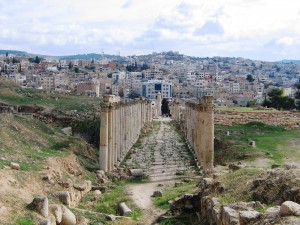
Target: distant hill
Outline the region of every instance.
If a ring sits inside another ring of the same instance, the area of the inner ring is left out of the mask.
[[[83,60],[99,59],[103,58],[114,59],[119,57],[120,56],[113,55],[103,54],[105,55],[94,53],[89,53],[87,54],[81,54],[73,55],[63,56],[59,56],[59,59],[64,60],[78,60],[76,59]]]
[[[28,53],[23,51],[11,50],[0,50],[0,54],[7,54],[5,53],[21,56],[28,56]]]
[[[29,53],[23,51],[11,50],[0,50],[0,55],[2,54],[6,54],[6,53],[15,55],[23,57],[32,57],[39,56],[45,58],[49,57],[53,58],[57,58],[63,60],[86,60],[106,58],[111,59],[120,59],[120,56],[115,55],[103,54],[92,53],[84,54],[69,55],[63,56],[57,56],[45,55]]]
[[[280,61],[283,63],[290,64],[288,63],[300,64],[300,60],[285,60],[287,59]]]

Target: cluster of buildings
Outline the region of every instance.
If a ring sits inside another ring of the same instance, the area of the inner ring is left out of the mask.
[[[139,56],[122,57],[118,56],[111,59],[106,58],[82,60],[63,60],[52,57],[48,57],[40,61],[33,61],[27,57],[8,54],[0,55],[0,67],[1,75],[8,78],[25,87],[43,89],[48,91],[73,92],[78,94],[99,97],[105,94],[111,94],[123,97],[132,97],[141,96],[151,99],[156,99],[157,93],[161,93],[161,97],[166,99],[177,98],[198,98],[205,95],[212,95],[216,105],[222,106],[260,104],[266,98],[266,94],[273,88],[282,88],[287,96],[293,96],[295,90],[293,85],[299,82],[300,74],[300,64],[290,62],[286,63],[280,62],[268,62],[238,58],[219,57],[207,58],[198,58],[186,56],[175,52],[165,52]],[[135,64],[134,71],[126,69]]]

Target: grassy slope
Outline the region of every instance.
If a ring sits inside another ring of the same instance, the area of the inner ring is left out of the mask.
[[[80,112],[83,111],[88,111],[94,109],[100,102],[98,98],[92,98],[84,96],[70,95],[66,95],[58,93],[50,93],[46,91],[42,90],[32,89],[24,89],[10,81],[2,78],[0,78],[0,102],[12,105],[34,105],[34,104],[43,106],[51,108],[57,108],[61,110],[75,110]]]
[[[259,122],[252,122],[243,125],[223,126],[215,126],[215,135],[217,140],[221,140],[221,144],[215,148],[216,161],[231,162],[242,161],[243,159],[248,160],[252,160],[259,157],[263,158],[267,157],[271,160],[270,164],[276,163],[283,164],[286,157],[291,158],[296,161],[300,159],[300,153],[299,149],[295,144],[295,140],[299,140],[300,136],[299,130],[287,130],[283,127],[270,126]],[[247,167],[242,169],[228,173],[224,173],[218,178],[226,188],[223,194],[216,194],[220,199],[220,204],[225,204],[243,201],[253,201],[252,196],[253,192],[252,187],[252,181],[264,173],[264,169],[257,167]],[[248,139],[253,139],[256,143],[256,148],[248,147]],[[225,131],[230,131],[230,136],[224,136]],[[246,155],[248,157],[242,157]]]
[[[272,159],[274,163],[283,163],[284,157],[288,157],[292,156],[295,158],[300,159],[300,152],[295,150],[289,141],[292,139],[300,139],[300,134],[299,130],[286,130],[282,127],[277,127],[268,125],[258,122],[253,122],[246,124],[242,125],[224,126],[216,126],[215,129],[216,130],[215,134],[216,138],[222,141],[224,145],[228,145],[228,147],[215,148],[216,160],[221,159],[224,161],[234,161],[243,159],[243,155],[247,155],[251,158],[268,155]],[[253,139],[256,143],[256,148],[248,147],[248,139]],[[230,136],[225,136],[224,133],[226,131],[230,131]]]
[[[61,157],[68,155],[69,150],[80,149],[84,146],[84,142],[80,140],[66,135],[59,129],[45,124],[31,117],[5,114],[0,114],[0,123],[1,127],[0,132],[0,158],[0,166],[7,165],[9,161],[20,162],[21,170],[40,170],[44,164],[44,159],[48,157],[52,157],[56,156]]]

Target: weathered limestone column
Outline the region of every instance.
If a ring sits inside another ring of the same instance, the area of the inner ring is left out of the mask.
[[[199,132],[201,132],[201,136],[200,134],[202,140],[200,144],[200,148],[199,150],[203,153],[202,157],[202,164],[204,171],[209,171],[213,169],[214,153],[214,122],[213,101],[213,97],[211,96],[204,96],[200,101],[200,114],[201,116],[199,117],[200,121]]]
[[[115,145],[115,149],[114,160],[114,164],[117,164],[118,159],[119,145],[120,128],[119,125],[120,127],[119,118],[119,103],[117,103],[115,107],[115,113],[114,117],[115,121],[114,126],[114,135],[115,141],[114,139]]]
[[[113,168],[113,157],[114,153],[113,136],[113,114],[114,108],[112,104],[109,106],[108,113],[108,170],[112,170]]]
[[[105,102],[101,104],[101,117],[100,132],[100,136],[99,159],[100,169],[106,171],[108,170],[108,127],[108,114],[109,108],[108,110],[109,105],[108,102]]]

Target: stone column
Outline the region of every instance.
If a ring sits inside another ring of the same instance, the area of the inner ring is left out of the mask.
[[[112,170],[113,168],[113,163],[114,165],[113,158],[114,152],[113,135],[113,120],[114,108],[111,104],[108,110],[108,170]]]
[[[109,106],[108,103],[102,103],[101,106],[101,115],[100,134],[100,141],[99,154],[99,158],[100,170],[102,170],[107,171],[108,169],[108,110]]]
[[[214,153],[214,122],[213,101],[213,97],[211,96],[204,96],[200,101],[200,118],[199,118],[201,123],[200,130],[201,140],[202,140],[200,144],[201,144],[200,152],[202,152],[202,164],[204,171],[210,171],[213,169]]]

